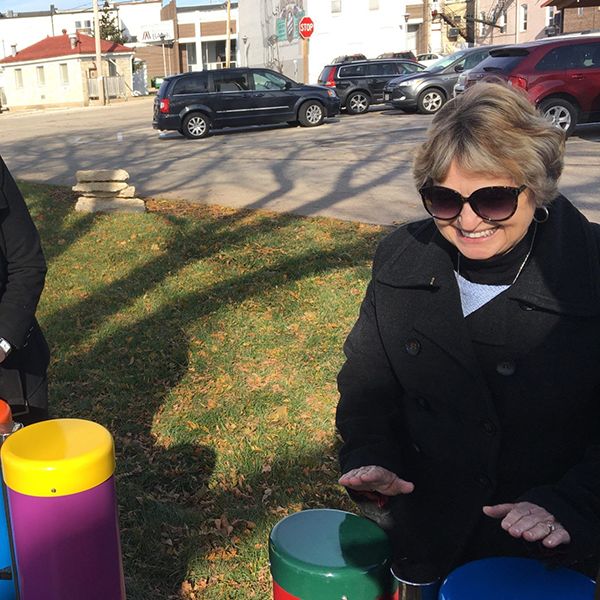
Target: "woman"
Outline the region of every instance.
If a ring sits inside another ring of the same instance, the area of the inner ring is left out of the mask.
[[[47,381],[46,374],[49,358],[48,347],[35,317],[35,312],[45,281],[46,267],[38,233],[21,194],[2,159],[0,157],[0,397],[12,405],[15,420],[27,423],[47,418]]]
[[[501,83],[480,83],[447,104],[434,117],[427,140],[417,152],[413,172],[425,208],[433,218],[403,226],[383,240],[375,255],[372,277],[358,319],[344,346],[347,359],[338,377],[340,394],[336,423],[342,437],[340,481],[369,514],[390,530],[397,561],[427,565],[434,576],[443,576],[462,562],[495,555],[542,557],[591,573],[597,563],[600,538],[600,226],[590,223],[556,188],[563,167],[564,135],[544,120],[520,93]]]

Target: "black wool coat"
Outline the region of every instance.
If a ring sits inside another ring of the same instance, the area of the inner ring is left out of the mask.
[[[478,319],[471,329],[463,316],[452,262],[431,219],[403,226],[385,238],[376,251],[372,275],[358,319],[345,344],[346,361],[338,377],[340,397],[335,424],[344,441],[340,453],[341,472],[365,465],[380,465],[415,483],[414,493],[393,498],[389,504],[394,518],[393,539],[397,556],[432,565],[440,576],[465,561],[491,555],[546,556],[562,564],[577,566],[597,559],[600,539],[600,226],[590,222],[562,196],[549,207],[549,220],[539,225],[532,253],[515,284],[467,318]],[[500,528],[499,522],[482,514],[483,505],[527,500],[546,508],[571,533],[572,543],[549,552],[539,544],[514,539]]]
[[[46,375],[49,358],[48,346],[35,317],[36,308],[44,286],[46,267],[39,236],[22,196],[4,162],[0,159],[0,335],[12,345],[13,350],[0,365],[0,397],[13,405],[24,405],[26,400],[32,407],[47,408]]]

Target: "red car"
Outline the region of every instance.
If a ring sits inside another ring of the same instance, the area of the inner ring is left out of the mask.
[[[529,98],[550,121],[570,134],[578,123],[600,122],[600,36],[579,35],[571,37],[553,38],[508,46],[490,51],[489,57],[468,72],[466,88],[483,79],[498,77],[506,80],[513,86],[524,89]]]

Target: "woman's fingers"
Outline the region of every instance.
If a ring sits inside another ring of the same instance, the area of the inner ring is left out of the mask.
[[[359,491],[373,491],[390,496],[412,492],[415,485],[400,478],[395,474],[385,468],[372,465],[351,470],[339,479],[339,483],[344,486]]]
[[[554,516],[542,507],[528,502],[510,504],[503,504],[483,507],[484,514],[494,518],[502,519],[501,524],[502,528],[515,538],[521,537],[527,541],[541,541],[546,547],[553,547],[571,541],[569,533],[559,522],[555,520]]]

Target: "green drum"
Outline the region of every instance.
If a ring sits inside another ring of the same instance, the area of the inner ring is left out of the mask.
[[[391,547],[385,532],[372,521],[344,511],[327,509],[317,509],[298,512],[283,519],[272,529],[269,540],[269,553],[275,600],[391,600],[393,596],[393,585],[390,571]]]

